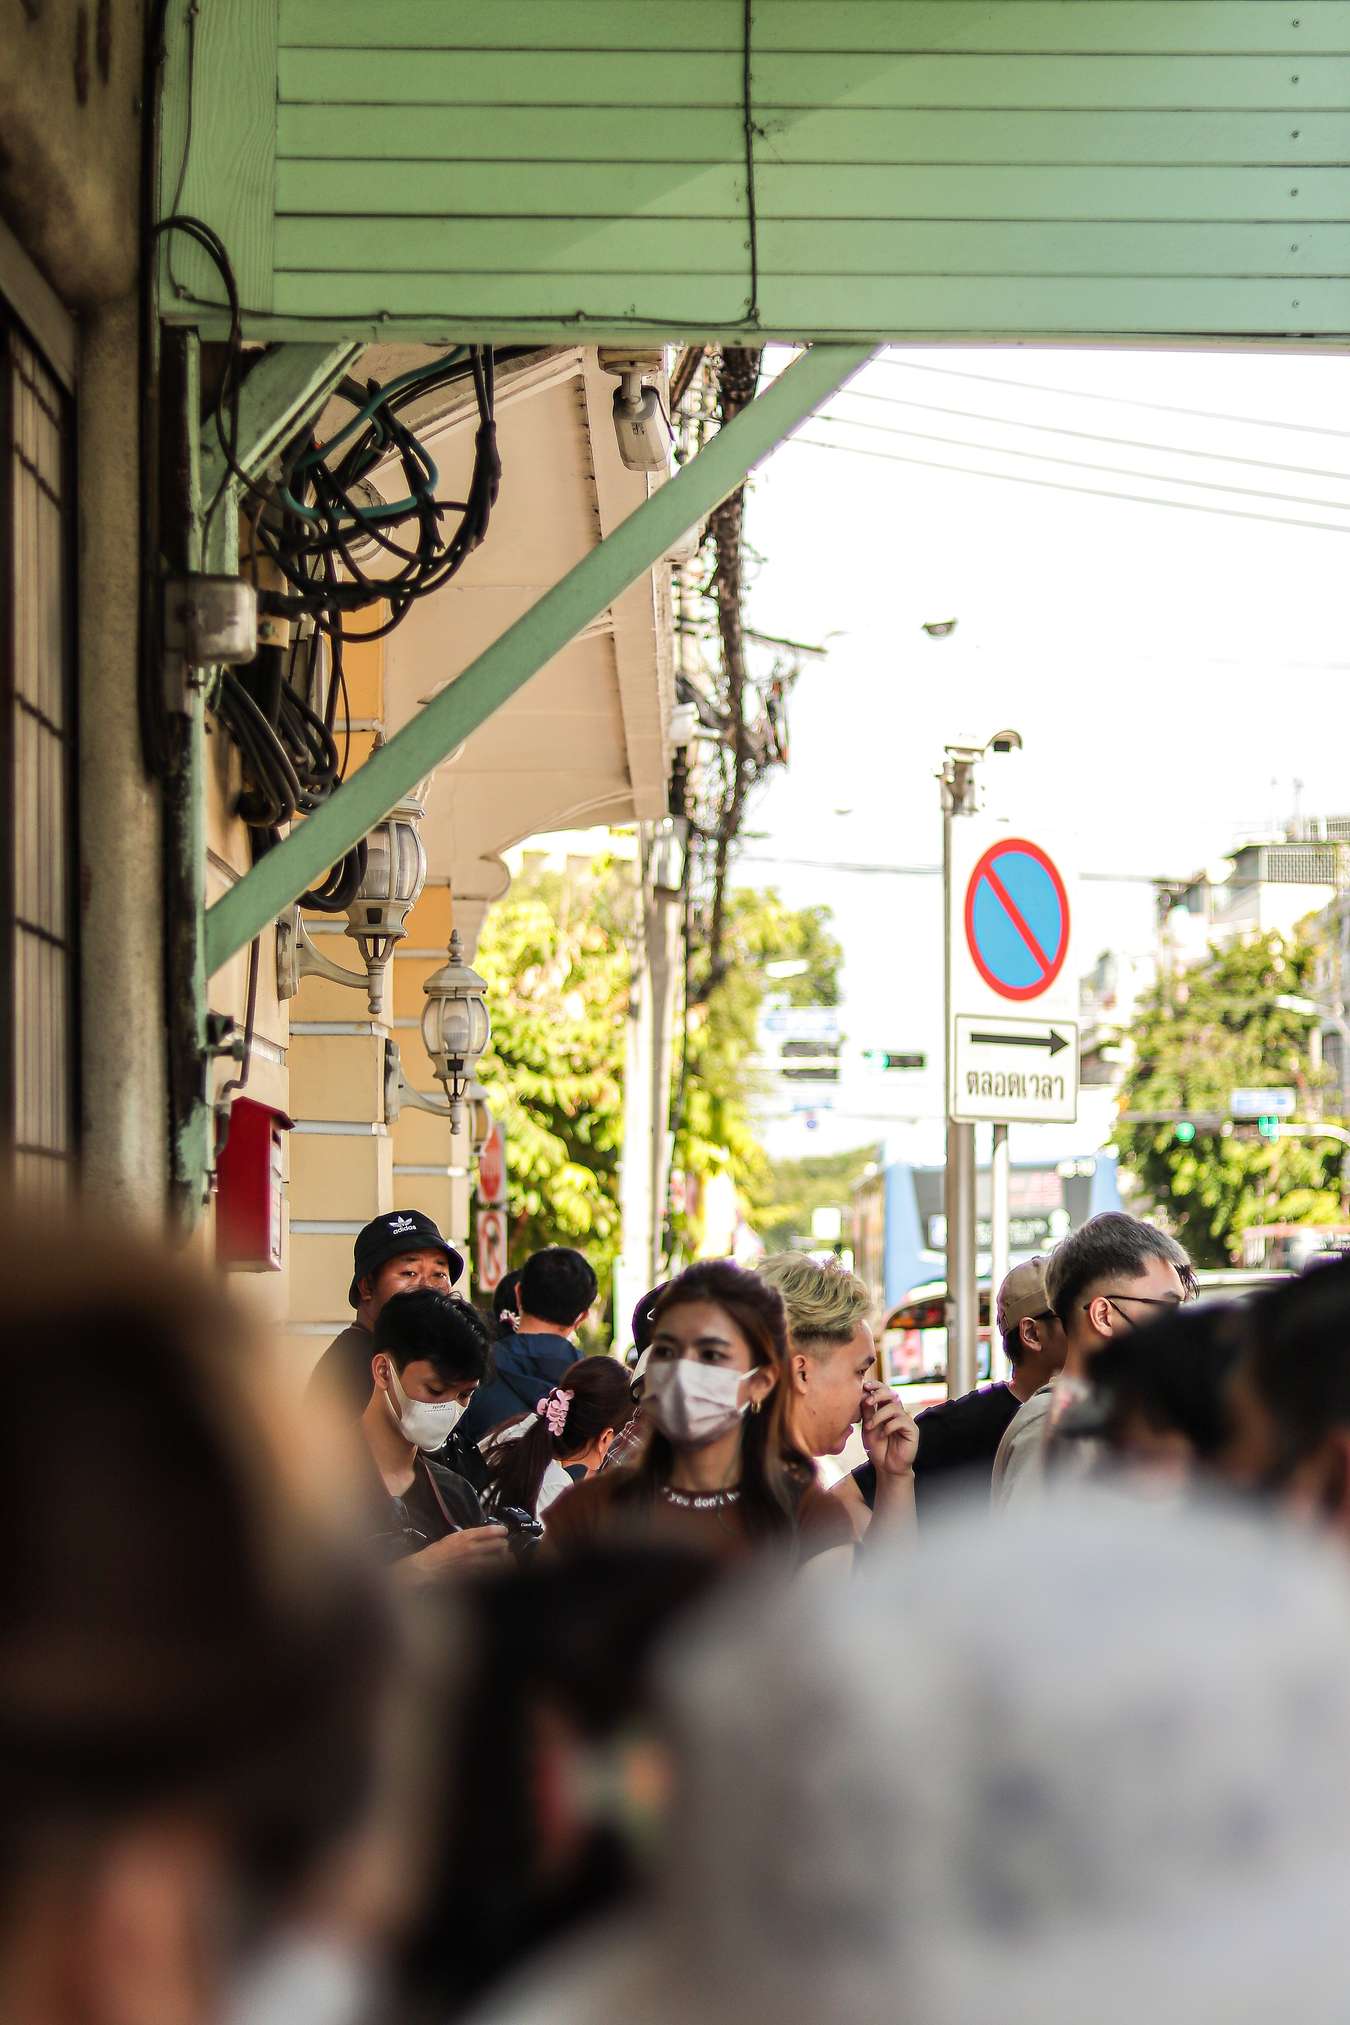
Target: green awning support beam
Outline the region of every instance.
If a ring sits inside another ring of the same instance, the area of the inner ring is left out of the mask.
[[[240,389],[236,463],[254,479],[298,428],[315,418],[351,365],[362,355],[364,344],[354,340],[335,344],[284,343],[273,347],[256,362]],[[205,433],[201,448],[202,483],[206,500],[213,497],[224,468],[218,436],[213,425]]]
[[[672,478],[639,507],[353,774],[332,799],[302,822],[208,910],[205,919],[207,973],[213,974],[359,842],[410,790],[511,697],[738,485],[749,471],[855,373],[873,353],[870,346],[816,345],[799,357]]]

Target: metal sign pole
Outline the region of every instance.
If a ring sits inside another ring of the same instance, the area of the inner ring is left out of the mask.
[[[1010,1172],[1009,1128],[1006,1123],[995,1123],[992,1128],[991,1189],[990,1300],[990,1379],[1007,1377],[1007,1368],[994,1317],[994,1303],[997,1292],[1009,1270],[1010,1258],[1009,1178]]]
[[[946,1163],[944,1177],[947,1273],[947,1391],[952,1399],[974,1388],[978,1375],[978,1294],[975,1240],[975,1166],[974,1127],[952,1119],[954,1084],[952,980],[952,833],[955,816],[969,812],[973,786],[973,763],[949,752],[940,778],[943,812],[944,918],[944,1040],[946,1135]]]

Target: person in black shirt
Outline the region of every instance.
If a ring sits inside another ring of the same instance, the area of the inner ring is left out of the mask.
[[[478,1443],[495,1428],[535,1406],[575,1363],[578,1353],[574,1337],[595,1300],[599,1286],[594,1271],[579,1252],[565,1247],[550,1247],[533,1255],[521,1270],[517,1293],[518,1323],[514,1334],[499,1337],[494,1347],[492,1373],[480,1389],[465,1416],[461,1432],[466,1442]]]
[[[371,1368],[373,1390],[359,1425],[371,1463],[369,1535],[384,1559],[400,1563],[410,1580],[433,1580],[506,1560],[506,1529],[486,1525],[474,1486],[445,1463],[444,1451],[489,1365],[490,1340],[486,1324],[467,1303],[424,1288],[387,1300],[375,1322]]]
[[[387,1299],[422,1287],[446,1294],[459,1282],[464,1270],[464,1258],[443,1238],[433,1219],[422,1211],[412,1210],[379,1216],[365,1226],[354,1241],[353,1275],[347,1296],[356,1319],[328,1345],[310,1377],[307,1397],[324,1399],[344,1420],[356,1420],[371,1398],[372,1331]]]
[[[930,1514],[940,1495],[954,1489],[988,1493],[994,1462],[1003,1435],[1023,1404],[1052,1380],[1064,1363],[1065,1332],[1050,1306],[1045,1281],[1046,1260],[1038,1256],[1013,1268],[998,1291],[995,1317],[1011,1372],[1009,1380],[981,1387],[957,1399],[936,1404],[915,1416],[920,1439],[914,1465],[916,1509]],[[858,1498],[871,1510],[876,1494],[876,1471],[870,1462],[852,1472]]]

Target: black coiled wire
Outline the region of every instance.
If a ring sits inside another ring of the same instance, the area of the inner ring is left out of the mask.
[[[237,811],[252,833],[255,858],[278,842],[283,825],[321,805],[341,783],[346,765],[335,738],[339,697],[344,695],[343,642],[380,639],[395,629],[416,602],[445,586],[484,539],[502,480],[494,411],[495,373],[491,347],[460,347],[386,384],[344,377],[335,394],[356,410],[356,424],[334,433],[331,452],[305,431],[282,454],[280,482],[260,485],[238,462],[238,408],[243,364],[241,310],[232,266],[220,237],[201,221],[178,213],[154,229],[183,232],[208,253],[221,275],[232,319],[214,418],[224,466],[249,500],[252,549],[269,557],[285,588],[260,592],[260,612],[299,627],[290,649],[264,644],[251,664],[222,670],[212,700],[213,713],[241,753],[243,780]],[[438,499],[434,462],[401,415],[413,402],[466,377],[471,378],[478,411],[473,470],[466,500]],[[361,843],[301,901],[324,911],[342,911],[354,897],[365,870],[366,849]],[[401,474],[406,497],[388,504],[369,490],[369,475],[393,462]],[[357,556],[368,540],[399,565],[388,576],[370,577]],[[377,626],[352,632],[348,622],[385,601],[390,615]],[[209,509],[208,521],[220,507],[227,480],[224,476]]]

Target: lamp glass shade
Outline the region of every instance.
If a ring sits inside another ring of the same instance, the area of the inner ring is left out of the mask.
[[[426,855],[416,822],[395,814],[379,825],[367,837],[367,867],[359,895],[363,901],[382,901],[410,907],[419,896],[426,877]]]
[[[452,1062],[473,1063],[483,1053],[490,1037],[490,1023],[484,999],[475,995],[457,993],[450,995],[429,995],[422,1019],[423,1040],[429,1055],[438,1066]]]
[[[427,871],[426,855],[419,830],[423,812],[421,802],[410,798],[400,803],[366,838],[367,862],[360,890],[348,908],[348,933],[355,937],[400,939],[405,933],[406,916],[422,893]]]
[[[488,1045],[492,1029],[486,1003],[487,987],[484,979],[463,962],[459,931],[452,931],[447,960],[424,984],[426,999],[421,1022],[424,1045],[438,1079],[443,1082],[453,1106],[463,1098],[477,1061]]]

